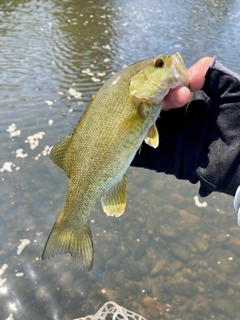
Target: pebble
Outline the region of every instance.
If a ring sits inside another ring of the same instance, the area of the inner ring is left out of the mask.
[[[193,273],[193,271],[189,268],[184,268],[176,274],[176,277],[179,273],[180,277],[182,277],[191,281],[195,280],[195,273]]]
[[[198,216],[192,214],[185,210],[179,210],[179,214],[181,217],[183,219],[189,223],[191,224],[195,223],[199,223],[200,219]]]
[[[234,289],[230,287],[227,291],[226,294],[227,297],[230,297],[234,295],[235,294],[235,290]]]
[[[198,266],[203,268],[207,268],[208,266],[208,262],[205,260],[198,260]]]
[[[190,257],[190,253],[189,252],[186,248],[186,247],[180,244],[176,243],[172,243],[170,246],[170,251],[173,255],[174,256],[184,262],[188,261]]]
[[[233,319],[234,317],[234,311],[231,305],[224,299],[216,299],[214,302],[213,300],[212,309],[221,314],[223,314],[230,318],[228,319]]]
[[[129,263],[124,266],[124,274],[123,272],[124,277],[130,280],[139,281],[140,281],[142,276],[141,277],[141,273],[138,269],[134,263]]]
[[[220,288],[220,289],[228,286],[228,281],[222,274],[219,274],[215,275],[215,276],[213,280],[214,286],[214,287],[218,288],[216,287]]]
[[[147,296],[148,297],[144,297],[142,301],[143,305],[147,308],[147,312],[151,317],[159,319],[159,317],[162,313],[164,309],[164,306],[159,302],[151,297]]]
[[[172,262],[171,265],[174,269],[178,270],[182,268],[183,265],[181,261],[177,260],[176,260]]]
[[[172,193],[171,196],[171,198],[172,204],[177,206],[177,207],[181,206],[185,206],[186,205],[185,202],[184,197],[183,197],[180,195],[176,193]]]
[[[239,268],[238,267],[238,262],[235,256],[229,252],[221,249],[217,249],[210,257],[209,261],[213,269],[218,270],[218,271],[223,273],[224,274],[228,274],[232,276]]]
[[[187,244],[186,242],[186,246],[190,252],[196,254],[198,251],[192,244],[188,242]]]
[[[201,282],[205,283],[209,280],[210,276],[209,272],[208,271],[203,269],[199,269],[198,272],[198,280],[203,281]]]
[[[169,204],[167,204],[163,206],[163,212],[166,214],[172,214],[176,212],[176,208],[173,206]]]
[[[126,278],[124,277],[123,272],[119,271],[121,272],[117,272],[116,276],[114,275],[113,274],[112,280],[109,286],[110,288],[114,288],[117,286],[115,285],[121,286],[126,282]],[[109,272],[108,275],[109,277]]]
[[[115,255],[116,251],[113,247],[114,246],[108,245],[106,245],[106,248],[102,248],[101,253],[100,251],[101,257],[102,258],[108,260],[113,256]]]
[[[161,226],[159,232],[161,236],[169,238],[175,238],[176,236],[176,229],[173,227],[171,227],[167,225],[165,226]]]
[[[160,260],[156,262],[150,274],[153,276],[155,276],[159,274],[163,269],[165,266],[167,262],[164,260]]]
[[[223,243],[227,241],[228,239],[229,241],[229,236],[225,233],[219,233],[221,234],[217,235],[215,239],[217,243]]]
[[[195,292],[195,288],[194,284],[190,281],[186,279],[181,278],[179,279],[173,278],[175,279],[169,279],[164,285],[164,290],[168,292],[172,295],[175,295],[187,297],[191,297],[193,296]]]
[[[236,254],[236,255],[240,256],[240,239],[236,237],[230,237],[228,244],[230,250]]]
[[[163,181],[160,179],[154,179],[151,184],[151,187],[155,190],[160,194],[160,191],[165,189],[165,185]]]
[[[143,255],[145,258],[146,252],[146,250],[144,244],[143,246],[141,242],[138,242],[134,248],[133,249],[133,255],[135,260],[139,260]]]
[[[138,271],[143,275],[148,275],[150,272],[151,268],[151,264],[150,260],[146,260],[146,258],[144,255],[142,258],[138,260],[137,265]]]
[[[234,236],[239,237],[239,226],[232,226],[230,227],[229,228],[229,232],[231,236]]]
[[[209,249],[209,245],[207,241],[203,239],[202,234],[201,236],[197,235],[199,236],[194,237],[193,242],[193,244],[198,251],[202,253],[204,253]]]

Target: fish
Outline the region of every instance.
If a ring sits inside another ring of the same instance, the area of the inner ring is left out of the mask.
[[[94,250],[90,224],[90,211],[100,197],[103,210],[108,216],[120,217],[126,209],[126,172],[134,157],[144,141],[153,148],[157,148],[159,141],[158,131],[155,122],[159,115],[164,102],[164,98],[172,87],[189,86],[188,72],[180,53],[159,55],[137,62],[126,67],[107,80],[91,100],[82,116],[70,135],[66,137],[52,148],[50,155],[52,162],[65,171],[69,179],[68,191],[63,209],[53,226],[44,248],[42,256],[43,260],[59,254],[69,253],[76,266],[84,271],[90,271],[93,265]]]

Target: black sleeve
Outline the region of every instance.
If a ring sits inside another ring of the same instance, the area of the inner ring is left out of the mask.
[[[156,171],[174,175],[179,179],[186,179],[193,183],[200,181],[200,186],[199,195],[206,196],[215,191],[223,192],[231,195],[235,194],[237,188],[240,184],[240,77],[224,67],[218,62],[214,61],[213,65],[207,71],[205,83],[201,91],[194,93],[189,104],[183,108],[175,109],[166,112],[162,111],[160,117],[156,123],[158,128],[160,139],[160,143],[157,149],[153,149],[145,144],[142,147],[141,153],[136,155],[132,165],[148,168]]]

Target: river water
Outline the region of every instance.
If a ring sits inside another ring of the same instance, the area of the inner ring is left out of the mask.
[[[240,319],[240,230],[237,225],[231,197],[215,193],[204,199],[197,198],[198,187],[171,177],[131,167],[128,172],[128,202],[125,214],[119,219],[105,217],[98,201],[91,214],[92,229],[95,251],[94,268],[88,274],[78,270],[67,254],[45,261],[40,261],[43,247],[53,224],[62,209],[67,188],[67,176],[49,161],[49,149],[71,132],[84,110],[90,98],[112,74],[128,64],[161,53],[181,52],[188,68],[201,57],[217,55],[219,61],[240,74],[240,0],[226,0],[196,1],[192,0],[168,1],[156,0],[140,1],[114,0],[110,1],[56,0],[9,1],[0,0],[0,118],[1,140],[0,168],[1,204],[0,246],[0,319],[72,319],[95,313],[106,300],[111,300],[149,319],[182,319],[187,320],[206,319],[235,320]]]

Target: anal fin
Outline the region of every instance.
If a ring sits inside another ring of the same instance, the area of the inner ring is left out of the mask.
[[[124,174],[121,180],[115,185],[103,196],[101,200],[103,209],[105,213],[109,216],[113,216],[118,217],[122,215],[125,209],[126,205],[126,174]]]
[[[154,148],[157,148],[159,144],[159,136],[157,128],[155,124],[155,122],[149,129],[147,135],[145,139],[145,143]]]

